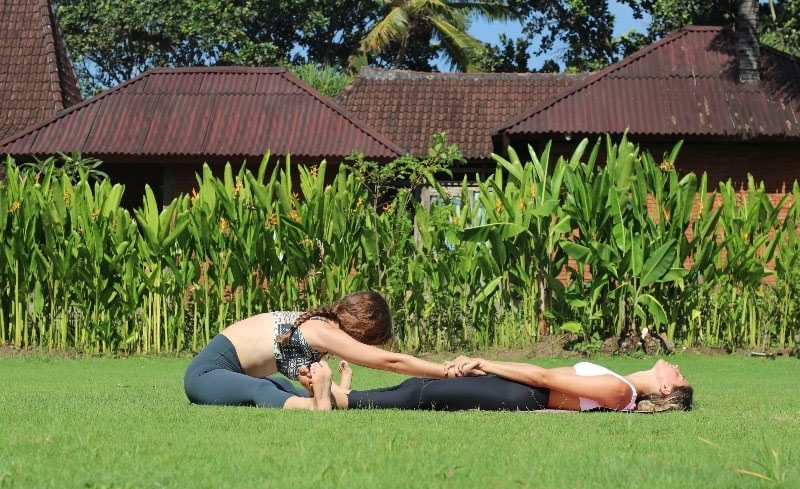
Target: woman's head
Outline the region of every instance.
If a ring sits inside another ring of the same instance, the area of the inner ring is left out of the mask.
[[[388,305],[383,297],[376,292],[364,291],[351,293],[340,300],[329,306],[311,310],[301,315],[294,324],[298,326],[312,317],[323,317],[337,323],[340,329],[355,339],[365,344],[376,345],[385,343],[392,337],[391,326],[391,317]]]
[[[334,319],[342,330],[355,339],[365,344],[374,345],[386,343],[392,337],[391,326],[391,317],[388,305],[384,298],[378,293],[368,291],[351,293],[333,304],[331,308],[334,314]]]
[[[678,366],[659,359],[651,370],[657,386],[652,392],[640,395],[637,399],[636,410],[644,412],[657,412],[673,410],[692,410],[693,389],[687,379],[682,375]]]

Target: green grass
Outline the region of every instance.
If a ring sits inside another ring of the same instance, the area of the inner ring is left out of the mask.
[[[201,407],[189,405],[182,391],[182,374],[190,358],[69,359],[0,357],[0,488],[269,487],[414,488],[418,487],[487,488],[565,488],[798,487],[800,454],[797,436],[800,431],[800,361],[793,359],[768,360],[738,356],[696,356],[687,354],[676,358],[696,389],[696,410],[690,413],[635,415],[615,413],[556,414],[473,412],[451,413],[396,411],[293,412],[242,407]],[[401,376],[356,368],[354,387],[366,388],[396,383]],[[651,366],[653,359],[609,358],[598,362],[624,373]],[[568,359],[545,359],[539,363],[548,366],[571,364]],[[784,482],[770,482],[737,470],[753,471]],[[772,469],[773,449],[777,451],[779,470]]]

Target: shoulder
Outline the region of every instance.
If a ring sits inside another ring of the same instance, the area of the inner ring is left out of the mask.
[[[574,365],[574,369],[576,374],[582,376],[592,376],[608,374],[612,374],[612,372],[608,369],[599,365],[589,362],[579,362]]]
[[[347,334],[342,331],[334,324],[322,318],[311,318],[303,323],[299,328],[306,340],[316,348],[322,346],[334,338],[338,338],[342,336],[350,338]]]

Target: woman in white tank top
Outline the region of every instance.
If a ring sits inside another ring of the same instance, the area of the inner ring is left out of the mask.
[[[624,411],[654,412],[672,410],[691,410],[693,390],[678,366],[659,359],[652,368],[622,376],[604,367],[588,362],[580,362],[572,367],[546,368],[531,364],[493,361],[477,358],[459,357],[450,364],[461,375],[482,375],[491,374],[527,385],[549,389],[548,408],[581,411],[600,409]]]

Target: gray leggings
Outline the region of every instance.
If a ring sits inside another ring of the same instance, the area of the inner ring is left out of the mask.
[[[246,405],[264,407],[283,407],[287,399],[293,396],[309,397],[306,391],[282,377],[274,376],[259,378],[252,377],[244,373],[233,345],[224,335],[217,335],[192,361],[186,371],[184,379],[184,386],[187,397],[192,403],[218,405]]]

